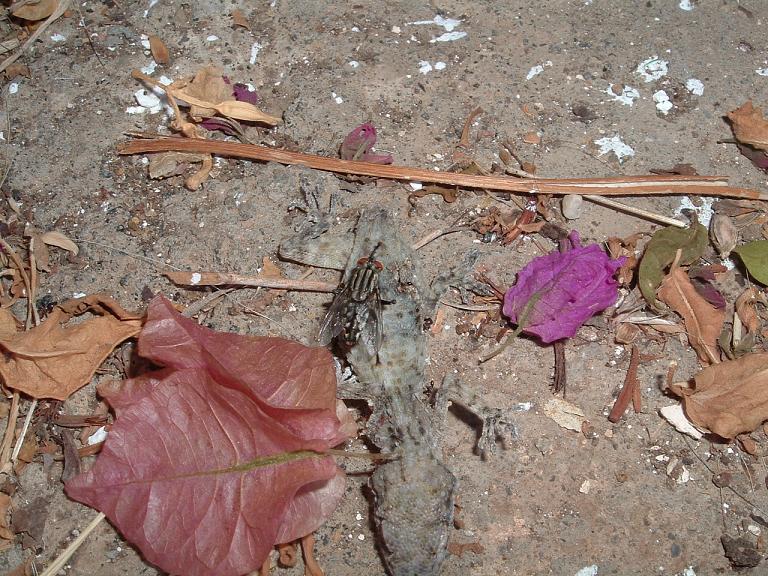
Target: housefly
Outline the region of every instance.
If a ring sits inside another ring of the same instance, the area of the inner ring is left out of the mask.
[[[381,299],[379,289],[379,277],[384,265],[374,257],[378,244],[368,257],[360,258],[351,272],[349,278],[339,289],[322,323],[317,339],[325,346],[340,335],[340,340],[345,346],[351,348],[360,340],[372,356],[377,354],[382,340],[381,313]]]

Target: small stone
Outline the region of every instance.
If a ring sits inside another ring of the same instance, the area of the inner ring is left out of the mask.
[[[573,220],[577,219],[581,216],[583,204],[583,196],[576,194],[572,195],[567,195],[563,197],[561,204],[561,209],[564,217],[569,220]]]

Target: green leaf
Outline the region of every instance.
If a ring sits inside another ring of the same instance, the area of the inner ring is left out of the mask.
[[[768,240],[758,240],[738,246],[734,250],[741,258],[750,275],[761,284],[768,285]]]
[[[646,301],[655,309],[661,308],[656,299],[656,293],[665,275],[665,270],[674,260],[678,249],[682,251],[680,263],[684,265],[690,264],[702,256],[708,245],[708,229],[699,223],[694,223],[688,228],[667,227],[656,232],[646,247],[638,272],[638,285]]]

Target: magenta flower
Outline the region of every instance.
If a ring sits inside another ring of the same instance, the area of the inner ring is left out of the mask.
[[[615,272],[624,264],[625,258],[613,260],[596,244],[582,247],[578,233],[574,230],[561,245],[561,250],[534,259],[518,273],[517,282],[507,292],[504,298],[503,313],[514,322],[522,326],[522,332],[538,336],[544,344],[573,336],[585,321],[616,302],[618,284],[614,277]]]
[[[380,164],[392,164],[393,158],[390,154],[382,155],[371,153],[371,149],[375,144],[377,136],[375,127],[372,123],[368,122],[353,129],[345,138],[341,146],[340,151],[341,158],[345,160],[358,160]]]

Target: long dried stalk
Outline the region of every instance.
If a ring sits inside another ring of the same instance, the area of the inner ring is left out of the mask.
[[[266,278],[228,273],[208,272],[166,272],[164,275],[175,284],[185,286],[212,286],[233,285],[299,291],[324,292],[333,292],[339,284],[320,281],[314,281],[298,279],[274,278]]]
[[[726,176],[640,176],[609,178],[577,179],[519,179],[497,176],[475,175],[345,160],[270,148],[256,145],[212,140],[171,137],[167,138],[131,141],[118,146],[119,154],[131,154],[168,151],[203,153],[265,161],[273,161],[289,165],[301,165],[324,171],[409,181],[427,182],[493,190],[525,193],[615,195],[699,195],[768,200],[768,193],[747,189],[728,186]]]

